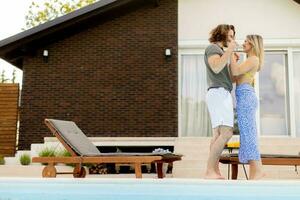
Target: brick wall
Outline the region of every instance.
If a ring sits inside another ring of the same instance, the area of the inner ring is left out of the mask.
[[[44,137],[51,136],[43,122],[44,118],[52,118],[75,121],[88,136],[106,136],[131,137],[136,136],[153,137],[157,136],[164,137],[177,136],[177,0],[163,0],[158,7],[147,5],[121,16],[92,27],[72,36],[38,50],[35,56],[25,57],[23,63],[23,87],[21,99],[21,109],[20,126],[19,149],[29,149],[31,143],[42,143]],[[164,57],[164,48],[172,48],[173,57],[168,60]],[[47,49],[49,54],[48,64],[44,62],[42,56],[43,49]]]

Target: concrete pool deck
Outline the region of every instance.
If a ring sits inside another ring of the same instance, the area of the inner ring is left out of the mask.
[[[17,165],[0,165],[0,178],[6,177],[25,178],[42,178],[42,171],[45,166],[39,165],[31,165],[27,166]],[[291,180],[300,181],[300,175],[296,173],[292,167],[280,167],[284,169],[278,169],[275,174],[274,169],[270,171],[265,170],[267,175],[263,180]],[[203,177],[200,172],[198,176],[190,176],[196,172],[188,172],[188,171],[184,174],[180,174],[176,171],[172,174],[167,174],[165,178],[168,179],[202,179]],[[135,179],[135,174],[87,174],[86,178],[130,178]],[[157,175],[154,173],[143,173],[143,178],[150,179],[157,179]],[[60,166],[56,166],[59,171],[67,171],[71,172],[73,167],[59,165]],[[245,176],[241,168],[238,179],[241,180],[245,180]],[[73,178],[73,176],[68,174],[66,175],[57,175],[57,178]],[[227,168],[223,164],[222,169],[222,174],[227,177]]]
[[[28,178],[41,178],[42,176],[42,171],[44,167],[45,166],[37,165],[31,165],[27,166],[17,165],[0,165],[0,178],[7,177],[12,177],[19,178],[17,177]],[[133,174],[87,174],[86,178],[135,178],[135,174],[131,173]],[[64,166],[56,166],[59,172],[60,171],[66,171],[70,172],[74,169],[72,167]],[[156,179],[157,175],[153,173],[149,174],[148,173],[144,173],[142,178],[147,178]],[[65,174],[61,175],[57,175],[57,178],[73,178],[73,176],[69,174]],[[166,178],[170,178],[174,177],[170,174],[167,174]]]
[[[210,138],[204,137],[202,138],[123,138],[90,138],[93,143],[98,146],[151,146],[155,145],[164,146],[174,146],[174,152],[184,155],[181,160],[173,163],[173,174],[167,174],[167,178],[192,179],[202,179],[204,176],[209,149]],[[6,158],[6,165],[0,165],[0,177],[41,177],[43,166],[36,164],[32,164],[28,166],[23,166],[19,164],[18,158],[23,152],[28,153],[33,157],[38,155],[38,152],[46,146],[50,146],[58,147],[57,138],[52,137],[48,138],[45,138],[45,143],[32,145],[31,151],[18,152],[14,158]],[[260,145],[261,153],[270,154],[277,154],[298,155],[300,151],[300,138],[260,138]],[[300,180],[300,166],[265,166],[262,167],[266,173],[264,180]],[[87,177],[98,178],[106,177],[119,178],[134,178],[134,174],[112,174],[108,175],[87,175]],[[220,163],[220,168],[223,176],[227,177],[228,170],[228,166]],[[239,180],[245,180],[245,177],[242,166],[239,166]],[[59,171],[72,171],[71,167],[63,166],[58,166]],[[143,178],[156,178],[156,174],[150,174],[144,173]],[[58,177],[72,177],[72,175],[58,175]]]

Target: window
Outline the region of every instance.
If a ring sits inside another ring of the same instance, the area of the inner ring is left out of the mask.
[[[287,82],[287,54],[284,52],[265,52],[265,62],[259,74],[259,91],[260,113],[260,123],[261,135],[288,135],[289,133],[288,119]]]
[[[259,102],[257,117],[257,123],[259,131],[259,135],[264,136],[281,136],[300,137],[300,50],[296,50],[292,48],[281,48],[285,50],[270,49],[265,52],[265,62],[261,70],[257,75],[255,83],[256,92],[258,96]],[[203,52],[200,50],[189,50],[185,49],[180,52],[179,73],[179,128],[180,136],[189,137],[202,136],[211,136],[211,126],[208,112],[205,100],[205,96],[207,91],[206,68],[203,57]],[[241,54],[241,61],[245,60],[245,54]],[[234,95],[234,91],[231,93]]]
[[[209,115],[206,104],[205,99],[207,88],[206,71],[206,67],[204,61],[203,55],[197,54],[191,55],[181,55],[181,62],[179,70],[179,75],[180,81],[179,85],[180,95],[180,103],[179,107],[181,112],[179,114],[180,132],[181,136],[185,137],[187,136],[191,137],[200,136],[211,136],[212,133],[210,120],[209,119]]]

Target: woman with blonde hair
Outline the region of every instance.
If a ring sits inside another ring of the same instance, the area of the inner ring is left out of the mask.
[[[264,55],[263,38],[259,35],[248,35],[245,40],[243,44],[243,51],[247,54],[247,59],[240,64],[237,63],[239,56],[235,53],[232,54],[230,67],[232,75],[235,76],[237,85],[236,90],[236,101],[237,120],[240,133],[240,138],[239,161],[242,163],[249,163],[250,169],[250,174],[249,179],[261,179],[264,175],[262,168],[261,157],[260,155],[257,134],[257,129],[255,117],[258,101],[253,87],[255,74],[261,69],[263,63]]]

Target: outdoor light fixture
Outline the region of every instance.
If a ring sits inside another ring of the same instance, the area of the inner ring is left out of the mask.
[[[166,58],[170,58],[172,55],[171,49],[167,48],[166,50],[165,48],[165,56]]]
[[[43,58],[44,62],[46,62],[47,64],[48,60],[48,54],[49,56],[48,50],[43,50]]]

